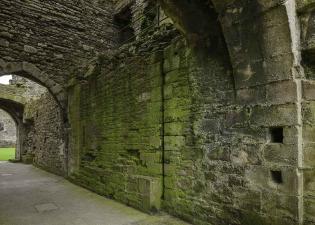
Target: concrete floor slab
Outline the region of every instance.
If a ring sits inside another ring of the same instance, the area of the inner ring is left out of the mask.
[[[188,224],[167,215],[159,216],[151,216],[119,203],[105,198],[73,184],[63,178],[41,170],[30,165],[7,163],[0,163],[0,224],[3,225],[154,225],[186,225]]]

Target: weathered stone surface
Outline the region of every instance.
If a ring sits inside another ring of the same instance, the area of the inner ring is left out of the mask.
[[[72,1],[53,4],[44,0],[39,7],[37,1],[5,1],[0,3],[1,12],[20,4],[16,18],[11,19],[6,13],[0,14],[7,21],[0,27],[1,37],[0,52],[3,56],[0,61],[1,73],[13,72],[34,79],[48,88],[53,96],[46,95],[26,107],[23,119],[34,122],[29,128],[29,152],[32,156],[35,164],[60,174],[67,171],[71,180],[96,192],[148,212],[163,210],[198,225],[243,225],[262,224],[308,225],[315,223],[313,202],[314,194],[314,172],[315,114],[313,86],[314,74],[313,60],[314,14],[311,1],[229,1],[190,1],[160,0],[163,8],[173,21],[169,25],[163,20],[164,13],[159,9],[150,15],[150,3],[145,1],[81,2],[76,4]],[[127,27],[133,31],[133,37],[124,44],[118,41],[121,26],[114,18],[127,12]],[[61,111],[53,98],[64,103]],[[181,31],[182,36],[175,30],[172,23]],[[12,26],[25,17],[19,26]],[[300,12],[296,13],[295,2]],[[157,20],[161,26],[155,27]]]
[[[10,115],[6,112],[0,109],[0,147],[15,147],[16,143],[16,126],[15,122]]]
[[[74,70],[80,70],[81,66],[87,62],[96,54],[101,51],[104,51],[115,44],[114,35],[114,28],[112,24],[113,16],[113,3],[109,1],[77,1],[73,0],[65,2],[61,1],[54,2],[48,1],[27,1],[19,0],[17,1],[5,0],[0,2],[0,51],[1,59],[8,63],[20,63],[31,64],[40,71],[48,74],[48,79],[44,80],[40,73],[35,72],[28,66],[22,70],[14,70],[13,73],[26,77],[34,81],[39,82],[49,89],[57,85],[63,89],[68,79],[73,73]],[[11,71],[0,67],[0,74],[7,73]],[[59,103],[66,109],[66,100]],[[67,95],[64,92],[62,99]]]
[[[303,93],[303,98],[306,100],[311,101],[315,100],[315,81],[307,80],[308,81],[303,81],[302,85]]]

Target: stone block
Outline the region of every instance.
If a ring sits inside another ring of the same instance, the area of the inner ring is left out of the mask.
[[[40,80],[41,70],[35,65],[31,63],[27,62],[23,62],[22,64],[23,66],[23,70],[32,76],[33,76]]]
[[[313,101],[309,102],[303,102],[302,105],[302,119],[304,124],[309,125],[314,125],[315,123],[315,102]]]
[[[305,124],[303,127],[303,133],[302,131],[303,138],[303,142],[306,143],[310,143],[315,142],[315,126]]]
[[[155,64],[148,65],[147,69],[149,77],[151,78],[156,77],[161,77],[163,74],[161,63],[153,63]]]
[[[219,146],[215,146],[212,144],[208,144],[206,148],[207,148],[207,156],[209,160],[214,160],[229,161],[230,159],[230,155],[231,153],[229,149]]]
[[[266,99],[267,103],[274,104],[278,104],[293,103],[297,101],[297,87],[295,82],[291,81],[281,81],[283,82],[278,82],[267,85],[266,86],[267,91]]]
[[[315,174],[315,169],[307,169],[309,170],[304,170],[303,176],[304,182],[304,192],[306,195],[315,196],[315,178],[314,180]]]
[[[168,150],[172,150],[177,151],[182,149],[185,144],[185,137],[183,136],[165,136],[164,138],[164,142],[165,146],[164,147],[166,151]]]
[[[38,50],[34,47],[33,46],[25,45],[24,46],[24,50],[25,52],[34,54],[37,53]]]
[[[298,135],[299,135],[297,127],[293,126],[291,127],[284,127],[283,130],[283,144],[288,145],[297,145],[298,141]]]
[[[57,95],[59,93],[63,91],[62,86],[61,86],[57,84],[56,85],[50,88],[50,90],[53,94]]]
[[[168,136],[179,136],[184,135],[185,131],[184,129],[185,125],[185,123],[179,122],[172,122],[170,123],[165,123],[164,125],[165,131],[165,135]]]
[[[174,89],[172,84],[167,84],[169,85],[165,85],[164,88],[164,99],[169,99],[173,97],[174,95]]]
[[[266,78],[266,82],[272,82],[288,80],[292,79],[292,66],[293,57],[291,53],[284,53],[277,56],[276,56],[266,60],[266,61],[263,63],[267,65],[264,68],[264,73]]]
[[[262,212],[269,215],[269,216],[286,217],[290,217],[293,219],[298,219],[299,200],[299,196],[295,196],[281,195],[282,194],[272,192],[264,191],[262,194]]]
[[[255,188],[266,189],[274,192],[275,191],[284,194],[297,195],[298,187],[298,175],[294,167],[283,166],[275,165],[267,166],[252,166],[248,169],[246,169],[245,177],[249,183],[250,187]],[[282,178],[282,183],[276,183],[272,176],[271,171],[280,171]]]
[[[289,145],[274,143],[270,143],[265,146],[263,155],[265,160],[271,163],[286,165],[290,165],[293,166],[297,164],[298,159],[298,147],[295,145]]]
[[[237,207],[242,209],[243,210],[251,210],[254,212],[259,212],[261,208],[261,202],[262,200],[260,191],[254,191],[254,190],[239,188],[241,189],[235,189],[234,195],[235,197],[234,203]]]
[[[140,159],[142,162],[142,164],[149,166],[152,164],[157,163],[161,163],[162,157],[162,156],[161,152],[155,152],[157,153],[149,152],[140,152]]]
[[[0,37],[7,39],[9,39],[13,38],[13,35],[11,33],[4,31],[2,32],[0,32]]]
[[[141,202],[140,203],[136,202],[135,207],[139,208],[147,212],[155,212],[159,210],[161,206],[162,186],[160,179],[161,178],[156,178],[144,176],[140,176],[136,175],[132,176],[129,180],[128,185],[127,192],[131,192],[133,196],[134,195],[138,192],[139,193]]]
[[[241,89],[237,90],[237,100],[240,104],[245,105],[254,105],[265,102],[266,96],[266,88],[263,86],[258,87],[260,88],[253,88]]]
[[[173,56],[175,57],[167,57],[165,61],[164,62],[163,69],[164,73],[168,73],[168,72],[176,70],[180,68],[180,56],[178,55]]]
[[[245,124],[248,122],[250,114],[247,110],[248,109],[244,108],[243,109],[232,111],[227,112],[225,115],[225,127],[231,128],[234,127],[244,127],[244,123]]]
[[[303,166],[309,168],[315,168],[315,143],[308,143],[303,145]]]
[[[153,64],[158,62],[162,62],[164,57],[164,52],[162,51],[156,51],[151,55],[150,59],[150,63]]]
[[[22,71],[23,69],[23,64],[21,63],[15,63],[9,62],[11,63],[7,63],[4,68],[4,72],[9,73],[7,74],[12,73],[17,73]]]
[[[172,122],[188,122],[189,120],[190,111],[186,109],[182,109],[172,108],[173,109],[169,109],[164,112],[164,116],[165,120],[163,120],[167,123]]]
[[[308,80],[304,80],[303,82],[302,80],[302,93],[303,99],[310,101],[315,100],[315,81]]]
[[[164,73],[170,72],[171,71],[176,70],[181,67],[181,57],[179,53],[178,55],[178,47],[177,47],[173,44],[166,48],[164,52],[164,63],[163,67]]]
[[[164,103],[165,111],[171,110],[182,109],[188,109],[190,108],[192,103],[191,104],[191,99],[187,98],[171,98],[173,99],[165,100]]]
[[[5,39],[0,38],[0,46],[5,47],[9,47],[10,45],[9,41],[8,41]]]
[[[187,75],[187,71],[179,70],[172,70],[174,71],[167,72],[165,75],[165,83],[168,84],[180,81],[184,79],[185,79],[186,75]]]
[[[304,214],[305,224],[309,224],[311,225],[315,224],[315,196],[305,196],[304,199]]]
[[[297,106],[294,104],[289,104],[285,105],[281,105],[275,106],[277,105],[265,106],[258,106],[254,107],[251,113],[250,122],[253,125],[268,127],[277,126],[289,126],[296,125],[298,124],[297,113]]]

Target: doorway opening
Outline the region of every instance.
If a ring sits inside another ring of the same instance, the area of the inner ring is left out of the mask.
[[[12,117],[6,112],[4,110],[0,109],[0,161],[3,161],[14,160],[16,156],[16,128],[16,124]]]
[[[63,111],[55,96],[43,85],[33,81],[23,76],[13,75],[7,75],[0,77],[0,107],[12,116],[15,122],[16,132],[10,134],[12,140],[15,135],[15,150],[13,143],[4,150],[3,155],[6,152],[10,153],[10,157],[2,158],[5,160],[12,159],[12,152],[15,152],[14,159],[29,164],[33,164],[54,173],[62,175],[66,174],[67,162],[65,132],[64,116]],[[0,124],[2,121],[2,132],[8,131],[8,126],[4,116],[0,115]]]

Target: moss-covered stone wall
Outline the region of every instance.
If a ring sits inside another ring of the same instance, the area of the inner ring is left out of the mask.
[[[6,13],[2,14],[5,22],[0,28],[1,73],[16,73],[39,82],[47,87],[63,107],[68,106],[68,111],[64,108],[62,120],[60,110],[51,97],[47,96],[27,107],[25,118],[29,123],[28,153],[34,157],[35,164],[61,175],[66,169],[72,180],[94,191],[145,211],[164,210],[199,225],[245,225],[250,224],[269,225],[315,224],[314,143],[314,32],[314,1],[257,1],[206,0],[158,1],[169,17],[166,22],[159,21],[161,8],[151,15],[148,11],[153,1],[139,0],[134,1],[124,0],[91,2],[87,1],[51,4],[51,1],[14,1],[4,0],[0,11],[17,10],[17,15],[13,19]],[[127,8],[127,16],[134,35],[123,43],[117,44],[117,36],[121,31],[114,15],[124,14]],[[69,149],[67,144],[63,121],[69,118]],[[188,43],[174,31],[172,23],[182,32]],[[21,27],[13,25],[23,17],[27,18]],[[96,60],[87,61],[96,55]],[[48,23],[55,26],[42,26]]]
[[[164,119],[165,131],[164,139],[165,157],[165,180],[163,208],[169,212],[195,224],[219,225],[226,224],[297,224],[299,220],[300,190],[296,168],[298,147],[298,123],[297,116],[298,104],[295,103],[297,98],[297,84],[293,81],[279,81],[256,87],[236,90],[228,56],[223,51],[205,56],[201,58],[197,56],[181,43],[174,43],[165,50],[163,71],[165,75],[164,110],[165,115]],[[279,140],[274,140],[274,130],[280,130]]]
[[[229,58],[224,49],[216,50],[205,55],[196,53],[182,39],[174,39],[171,43],[150,53],[134,54],[120,53],[100,58],[91,64],[86,74],[69,81],[69,112],[72,128],[70,141],[71,179],[80,184],[99,193],[145,211],[163,210],[196,224],[253,224],[296,224],[298,220],[299,202],[297,176],[295,169],[296,163],[297,120],[295,103],[297,92],[296,84],[292,81],[282,81],[248,89],[235,90]],[[274,128],[281,128],[284,136],[280,143],[275,143],[270,139]],[[287,94],[285,98],[280,98],[282,92]],[[275,177],[280,174],[280,178]]]
[[[107,59],[100,59],[100,64],[91,75],[79,83],[75,82],[70,89],[69,105],[70,119],[72,126],[72,150],[71,157],[80,156],[72,164],[73,178],[76,182],[97,192],[121,201],[129,205],[148,211],[160,208],[160,200],[162,188],[162,120],[161,63],[153,56],[149,55],[142,57],[123,57]]]

